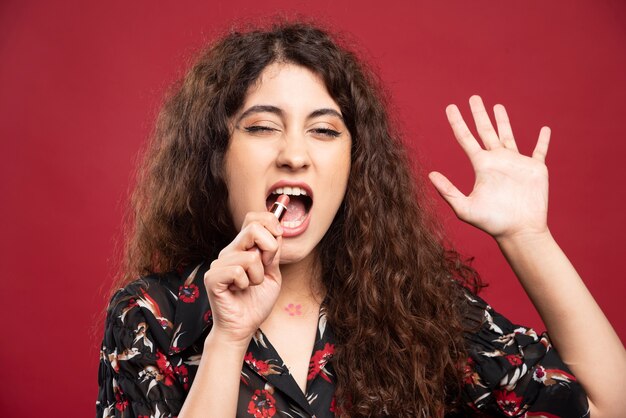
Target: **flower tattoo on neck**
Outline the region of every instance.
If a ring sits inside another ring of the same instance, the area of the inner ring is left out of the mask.
[[[289,303],[284,309],[289,315],[290,316],[298,316],[302,315],[301,306],[300,304],[294,305],[293,303]]]

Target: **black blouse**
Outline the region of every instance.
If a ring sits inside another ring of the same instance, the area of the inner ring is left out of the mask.
[[[116,293],[110,303],[100,355],[98,400],[96,404],[96,417],[174,417],[178,415],[196,373],[205,340],[212,322],[203,276],[207,268],[205,263],[182,272],[147,277],[130,284]],[[539,336],[531,329],[512,324],[478,297],[468,294],[468,303],[479,308],[483,318],[477,332],[465,336],[469,355],[463,384],[465,401],[480,415],[511,417],[588,417],[587,398],[576,379],[559,357],[545,333]],[[320,311],[316,339],[310,361],[306,392],[303,393],[267,337],[259,329],[250,343],[242,367],[236,417],[334,417],[337,412],[334,397],[335,378],[331,360],[334,352],[334,339],[322,307]]]

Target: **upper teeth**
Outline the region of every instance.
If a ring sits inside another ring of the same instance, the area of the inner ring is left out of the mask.
[[[306,190],[296,186],[297,187],[280,187],[271,192],[273,193],[271,194],[277,194],[281,195],[283,194],[295,196],[302,195],[307,195],[307,194]]]

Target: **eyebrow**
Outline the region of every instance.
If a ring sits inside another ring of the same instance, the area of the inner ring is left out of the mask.
[[[243,112],[237,119],[236,126],[246,117],[254,113],[261,113],[266,112],[275,114],[282,118],[284,114],[283,110],[275,106],[269,105],[254,105]],[[335,116],[345,123],[342,115],[337,111],[333,109],[329,108],[322,108],[314,111],[310,113],[307,117],[307,119],[311,119],[322,116],[327,115]]]

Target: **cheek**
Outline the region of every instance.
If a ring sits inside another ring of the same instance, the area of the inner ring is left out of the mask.
[[[242,225],[243,219],[242,215],[237,210],[243,206],[239,200],[239,196],[234,194],[229,191],[229,196],[228,205],[231,216],[232,221],[234,226],[239,230],[241,225]]]
[[[226,153],[224,163],[224,177],[228,191],[228,204],[232,220],[236,228],[240,228],[248,212],[264,210],[265,202],[264,196],[265,192],[265,185],[264,180],[269,159],[267,150],[242,145],[233,139],[234,142]]]
[[[327,171],[328,175],[327,180],[328,190],[333,191],[329,197],[329,201],[333,206],[338,207],[344,199],[346,190],[348,185],[348,181],[350,172],[351,162],[350,158],[345,156],[345,154],[340,154],[334,159],[329,159],[329,163],[327,167]]]
[[[336,166],[337,168],[337,172],[336,174],[338,183],[342,185],[344,189],[347,187],[348,179],[350,174],[351,166],[351,157],[350,148],[349,148],[342,153],[341,152],[341,157],[338,161]]]
[[[246,205],[245,198],[245,192],[246,178],[247,174],[237,154],[233,154],[231,149],[225,154],[224,169],[224,178],[228,192],[228,207],[234,224],[237,229],[241,226],[245,212],[242,216],[241,212]]]
[[[236,173],[231,175],[227,182],[228,192],[228,204],[232,220],[237,230],[241,226],[247,213],[248,212],[255,209],[254,200],[255,193],[252,192],[249,178],[246,170],[241,170]]]

